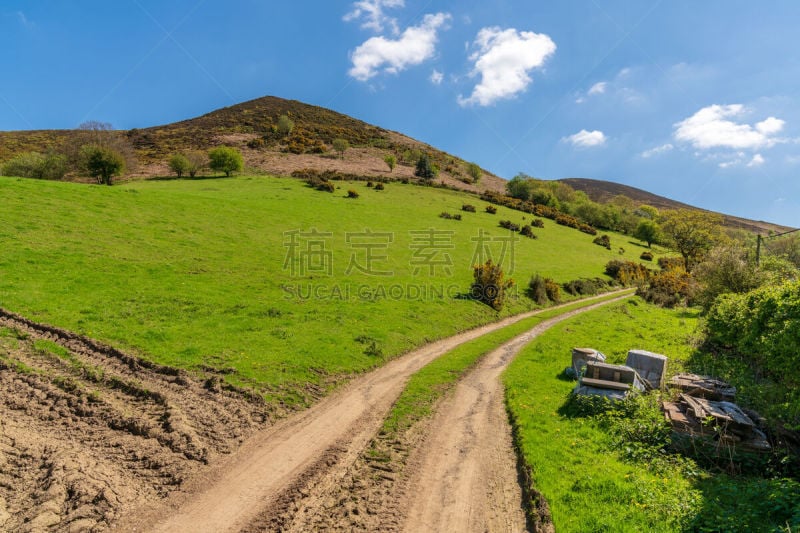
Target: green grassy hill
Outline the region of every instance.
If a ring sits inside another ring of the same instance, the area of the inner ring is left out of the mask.
[[[471,282],[471,266],[480,234],[496,258],[510,232],[497,227],[501,218],[520,223],[525,214],[500,207],[496,216],[483,212],[484,203],[473,196],[444,189],[389,183],[383,192],[368,188],[365,183],[340,182],[335,194],[313,190],[299,180],[264,177],[242,177],[230,179],[133,182],[116,188],[0,177],[0,305],[33,318],[85,333],[163,363],[200,371],[221,370],[230,382],[252,386],[267,396],[302,403],[354,372],[361,372],[417,345],[497,318],[496,311],[464,297]],[[619,257],[618,246],[625,249],[624,258],[636,259],[643,249],[624,236],[612,234],[613,252],[593,244],[591,236],[546,220],[535,241],[522,237],[514,246],[513,263],[508,249],[503,266],[520,285],[502,313],[516,313],[535,306],[522,292],[534,272],[562,282],[582,277],[601,277],[606,262]],[[330,271],[304,271],[307,250],[312,258],[330,258]],[[330,233],[330,237],[296,235],[296,258],[289,257],[294,231]],[[431,276],[425,257],[443,261],[448,254],[452,264],[436,266]],[[462,221],[440,219],[441,211],[463,214]],[[432,228],[441,248],[426,248]],[[463,203],[475,204],[479,212],[460,212]],[[372,254],[371,272],[362,272],[368,254]],[[346,199],[347,189],[357,190],[359,199]],[[382,234],[365,236],[366,230]]]

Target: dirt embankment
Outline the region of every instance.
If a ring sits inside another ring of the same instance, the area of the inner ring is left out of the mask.
[[[179,370],[149,363],[87,338],[55,328],[34,323],[0,309],[0,531],[91,531],[108,529],[123,512],[161,500],[216,457],[234,451],[254,430],[264,427],[271,417],[262,400],[222,386],[216,378],[202,381]]]

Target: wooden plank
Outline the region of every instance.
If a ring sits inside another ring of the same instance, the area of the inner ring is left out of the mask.
[[[583,377],[580,384],[599,388],[619,390],[630,390],[630,384],[613,381],[604,380],[600,379],[589,378]]]

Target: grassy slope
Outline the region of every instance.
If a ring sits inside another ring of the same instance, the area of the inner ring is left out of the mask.
[[[284,268],[284,231],[316,229],[333,232],[334,271],[332,278],[305,278],[302,283],[378,287],[386,279],[357,274],[345,275],[351,249],[345,243],[345,232],[369,229],[396,233],[386,261],[376,265],[394,271],[391,284],[436,283],[467,290],[471,277],[469,265],[475,246],[470,240],[481,228],[493,235],[503,235],[496,224],[502,217],[520,221],[522,214],[501,208],[497,215],[464,213],[463,222],[438,219],[441,210],[457,212],[464,201],[482,204],[460,193],[390,183],[382,193],[367,188],[363,183],[345,184],[333,195],[312,190],[295,180],[248,177],[216,180],[140,182],[114,188],[0,178],[0,305],[37,319],[70,328],[133,350],[162,363],[197,369],[204,365],[235,370],[227,379],[256,386],[265,393],[291,401],[348,373],[362,371],[423,342],[496,319],[497,313],[466,299],[447,298],[422,301],[360,300],[356,292],[348,301],[287,299],[281,284],[297,282]],[[521,240],[516,247],[516,278],[524,284],[535,270],[563,281],[583,276],[598,276],[609,259],[620,256],[591,243],[592,237],[547,221],[537,240]],[[454,230],[453,273],[432,278],[412,273],[409,229]],[[354,340],[361,335],[375,341],[384,356],[365,355],[365,345]],[[522,311],[532,306],[526,297],[511,301],[504,314]],[[623,240],[629,259],[639,255],[639,247],[627,243],[627,238],[612,236],[615,246]],[[362,195],[357,201],[343,198],[346,188],[356,188]]]
[[[647,305],[637,299],[590,312],[555,327],[540,337],[517,357],[505,375],[508,407],[517,424],[518,440],[525,458],[532,469],[536,487],[549,502],[557,531],[673,531],[681,529],[680,519],[686,520],[696,507],[701,495],[677,469],[655,474],[624,461],[610,448],[610,436],[591,419],[565,417],[559,413],[574,385],[573,381],[559,378],[564,368],[570,364],[570,349],[575,346],[595,347],[605,353],[611,363],[623,363],[628,349],[640,347],[670,356],[670,371],[674,371],[691,354],[688,339],[696,327],[697,314],[684,310],[666,310]]]

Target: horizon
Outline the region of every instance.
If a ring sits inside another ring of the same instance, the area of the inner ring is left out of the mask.
[[[488,4],[374,0],[307,6],[303,4],[266,6],[243,0],[230,3],[177,1],[167,5],[145,0],[110,6],[93,0],[79,10],[69,5],[39,5],[13,0],[1,9],[7,64],[14,74],[0,90],[0,130],[70,129],[87,120],[107,121],[119,129],[145,128],[189,119],[268,94],[320,106],[414,138],[477,164],[507,180],[521,172],[541,179],[586,178],[623,184],[694,206],[745,218],[800,228],[800,185],[795,177],[800,158],[800,129],[794,94],[800,66],[789,57],[787,36],[800,20],[800,9],[789,1],[772,2],[769,9],[744,3],[630,5],[623,1],[569,3],[557,6],[511,0]]]

